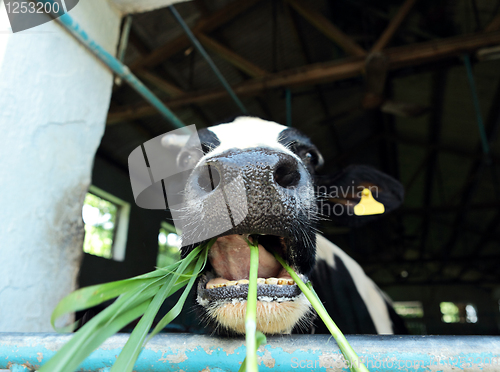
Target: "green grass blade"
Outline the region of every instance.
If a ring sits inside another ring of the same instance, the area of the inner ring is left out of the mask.
[[[120,302],[120,306],[116,310],[114,315],[109,318],[107,322],[108,324],[114,320],[114,318],[127,309],[134,303],[141,294],[146,293],[150,293],[149,289],[153,290],[151,297],[153,297],[157,291],[164,283],[168,281],[166,274],[162,277],[156,278],[152,278],[147,282],[144,283],[145,286],[139,290],[135,291],[129,291],[126,299],[119,298]]]
[[[178,265],[174,264],[166,267],[165,270],[168,269],[173,268],[173,266],[176,266],[176,273],[178,276],[189,277],[192,273],[185,274],[185,271],[187,271],[187,268],[191,263],[194,260],[198,257],[199,253],[203,247],[199,246],[192,251],[186,258],[180,261]],[[159,280],[166,281],[170,274],[165,274],[164,269],[156,270],[157,271],[162,271],[163,275],[155,280],[154,282],[150,282],[148,285],[158,284]],[[172,280],[168,280],[169,284],[166,290],[168,293],[176,282]],[[119,309],[120,311],[128,306],[128,302],[122,303],[122,308]],[[133,301],[134,297],[133,297],[128,300],[129,302]],[[181,282],[188,279],[179,279]],[[109,321],[113,321],[112,317]],[[135,294],[138,295],[138,293]]]
[[[155,270],[153,272],[132,278],[103,284],[96,285],[79,289],[73,292],[61,300],[53,311],[51,318],[52,327],[58,332],[70,332],[74,330],[78,324],[78,321],[72,324],[64,327],[55,327],[56,320],[61,317],[68,314],[95,306],[118,296],[130,290],[140,287],[145,281],[149,281],[154,278],[160,278],[166,274],[161,270]],[[169,270],[175,270],[181,263],[176,263],[165,268]]]
[[[166,325],[179,314],[186,299],[188,293],[206,262],[208,255],[208,250],[216,240],[212,239],[209,243],[196,248],[184,259],[176,263],[143,275],[125,280],[84,288],[74,292],[63,299],[54,310],[51,320],[53,325],[57,319],[66,314],[91,307],[113,298],[118,297],[114,303],[105,309],[83,326],[60,351],[45,364],[40,371],[45,372],[65,372],[75,370],[91,352],[101,345],[106,339],[140,316],[145,314],[135,329],[120,356],[123,361],[113,368],[114,371],[131,371],[140,352],[155,315],[165,299],[183,287],[188,285],[177,304],[160,323]],[[62,329],[72,329],[70,325]]]
[[[71,313],[89,308],[116,297],[126,292],[140,287],[144,282],[139,280],[137,281],[123,281],[115,282],[83,288],[72,293],[61,300],[53,311],[51,318],[51,322],[54,329],[59,332],[70,330],[72,326],[60,327],[56,327],[55,323],[58,318]]]
[[[76,348],[74,342],[72,342],[76,335],[57,352],[47,363],[43,365],[39,372],[66,372],[76,370],[86,357],[109,337],[117,332],[126,325],[143,314],[149,304],[149,299],[122,314],[112,323],[106,326],[93,331],[85,338],[81,339]]]
[[[111,305],[89,321],[86,325],[76,333],[73,337],[51,360],[54,359],[49,368],[44,367],[41,371],[52,372],[66,371],[70,370],[67,366],[72,361],[80,363],[95,349],[100,346],[105,339],[118,331],[133,320],[140,316],[146,311],[146,307],[137,313],[129,311],[136,309],[140,306],[144,306],[144,303],[148,304],[157,291],[156,287],[150,287],[146,288],[147,283],[143,283],[144,290],[136,297],[136,292],[126,293]],[[135,299],[133,303],[129,303],[127,310],[115,317],[116,312],[121,308],[121,302],[124,302],[134,295]],[[173,286],[170,294],[174,293],[184,286],[187,281],[183,280]],[[114,317],[113,322],[109,323],[110,317]],[[153,276],[151,280],[156,281]],[[135,318],[131,318],[135,313]],[[105,327],[105,331],[101,330]]]
[[[99,332],[101,328],[108,327],[108,329],[114,329],[113,326],[117,327],[116,332],[128,323],[122,325],[123,314],[128,312],[128,310],[116,315],[122,303],[132,296],[136,295],[136,292],[129,292],[120,297],[111,305],[97,315],[81,328],[63,348],[50,360],[55,359],[57,362],[57,367],[63,368],[56,370],[68,371],[64,368],[73,358],[81,363],[86,356],[79,360],[77,356],[82,349],[88,344],[89,340],[92,340],[94,333]],[[145,288],[147,284],[143,283],[143,288],[140,293],[136,298],[135,301],[130,304],[128,309],[134,309],[150,300],[152,296],[156,293],[157,289],[153,287]],[[117,319],[110,323],[108,322],[111,317],[116,317]],[[98,347],[100,343],[92,344],[93,349]],[[141,312],[137,317],[143,314]],[[104,338],[101,343],[106,339]]]
[[[101,327],[93,333],[89,339],[85,340],[85,343],[78,349],[77,353],[73,354],[72,361],[71,360],[72,366],[67,370],[75,370],[72,368],[76,365],[77,361],[82,362],[108,338],[116,333],[133,321],[144,314],[144,313],[150,305],[151,300],[147,300],[141,304],[124,312],[112,322]]]
[[[256,322],[257,300],[257,280],[259,260],[258,242],[251,243],[248,239],[247,243],[250,249],[250,262],[249,281],[245,319],[246,345],[246,370],[250,372],[258,372],[258,364],[256,352]]]
[[[184,259],[175,272],[171,272],[169,279],[156,295],[137,326],[135,328],[130,337],[111,370],[113,372],[131,372],[138,357],[143,347],[145,338],[158,311],[165,299],[172,294],[172,289],[180,285],[188,285],[175,307],[161,320],[151,335],[148,340],[179,314],[182,309],[185,299],[198,275],[206,263],[208,250],[213,243],[213,241],[203,247],[199,247],[192,252]],[[199,257],[199,252],[203,252],[202,257]],[[195,265],[192,261],[198,258]],[[184,278],[190,278],[189,281]]]
[[[351,372],[369,372],[356,353],[352,348],[340,330],[331,318],[315,292],[310,289],[299,277],[293,270],[279,255],[275,253],[274,256],[287,271],[300,288],[325,324],[336,341],[345,358],[349,363]]]
[[[110,372],[131,372],[138,357],[141,351],[146,337],[151,327],[153,321],[162,304],[171,293],[175,282],[180,280],[184,285],[188,284],[186,280],[182,280],[181,277],[191,277],[194,282],[201,266],[205,261],[201,262],[197,260],[201,263],[189,271],[191,264],[185,268],[191,273],[187,274],[180,273],[181,265],[175,274],[180,274],[177,276],[170,276],[169,279],[162,287],[155,296],[145,313],[135,328],[130,337],[112,368]]]
[[[262,345],[267,343],[267,341],[266,337],[262,332],[258,331],[257,330],[255,340],[256,338],[255,353],[256,353],[259,347]],[[246,356],[243,362],[238,371],[239,372],[245,372],[247,367],[246,368],[246,363],[247,359]]]
[[[197,277],[193,275],[189,281],[183,293],[179,299],[177,303],[159,322],[151,333],[146,342],[159,332],[168,324],[179,315],[183,307],[187,297]],[[202,267],[205,265],[207,259],[208,253],[208,247],[203,256],[199,258],[194,269],[194,272],[200,272]]]
[[[151,327],[153,320],[162,304],[168,295],[168,285],[166,282],[155,296],[149,305],[146,311],[139,322],[134,329],[118,358],[112,367],[111,372],[119,371],[124,372],[132,371],[135,362],[142,349],[143,343]]]

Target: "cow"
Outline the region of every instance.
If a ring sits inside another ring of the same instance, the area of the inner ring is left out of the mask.
[[[323,157],[310,139],[296,129],[258,118],[245,116],[229,122],[199,130],[197,134],[179,141],[180,136],[166,134],[161,143],[179,146],[175,160],[180,174],[185,174],[182,193],[183,202],[176,215],[183,223],[181,256],[185,257],[197,246],[213,237],[217,238],[209,252],[209,259],[196,285],[196,301],[202,317],[212,329],[220,334],[244,334],[245,328],[244,321],[248,288],[249,250],[246,239],[258,243],[259,252],[257,320],[257,329],[266,334],[284,334],[295,332],[328,333],[327,329],[316,319],[309,303],[294,281],[273,256],[274,251],[280,254],[304,281],[310,280],[329,313],[345,333],[384,334],[405,333],[404,325],[391,306],[390,301],[355,261],[317,231],[317,222],[323,217],[319,202],[333,200],[345,209],[344,214],[350,212],[358,197],[339,199],[331,198],[328,192],[317,192],[316,172],[324,163]],[[401,203],[403,196],[402,187],[396,180],[372,168],[364,166],[352,166],[330,179],[330,187],[348,187],[350,182],[361,189],[377,185],[379,201],[383,201],[387,213]]]

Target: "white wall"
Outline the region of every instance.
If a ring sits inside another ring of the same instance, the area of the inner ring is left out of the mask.
[[[90,53],[53,21],[32,29],[13,34],[6,30],[4,7],[0,16],[0,331],[38,332],[51,330],[50,315],[59,300],[75,288],[75,281],[82,254],[83,225],[81,211],[84,196],[89,185],[93,159],[103,133],[112,89],[112,74]],[[110,52],[115,54],[118,38],[121,13],[105,0],[82,0],[70,13],[93,38]]]
[[[114,4],[124,13],[137,13],[144,12],[171,5],[176,3],[188,1],[190,0],[113,0]]]

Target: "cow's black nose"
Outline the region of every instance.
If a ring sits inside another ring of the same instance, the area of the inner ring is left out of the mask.
[[[222,183],[225,187],[231,184],[237,177],[241,177],[250,189],[264,189],[272,183],[276,186],[283,188],[292,188],[297,186],[301,180],[301,175],[298,161],[291,155],[264,149],[250,151],[229,151],[221,155],[211,158],[203,165],[196,167],[190,177],[191,187],[198,192],[200,196],[208,195]]]
[[[301,177],[298,168],[298,164],[296,160],[292,157],[288,155],[281,155],[279,162],[274,170],[274,179],[276,183],[280,186],[284,188],[291,188],[297,186],[299,182]]]
[[[215,166],[211,165],[206,165],[197,169],[197,181],[198,185],[201,189],[207,193],[209,193],[215,189],[219,185],[220,181],[220,175],[218,171]]]

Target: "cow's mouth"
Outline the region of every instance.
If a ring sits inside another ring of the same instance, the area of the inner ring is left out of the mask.
[[[290,332],[294,325],[300,321],[309,310],[309,303],[289,274],[274,257],[272,252],[276,252],[283,257],[287,256],[286,238],[270,235],[248,236],[236,234],[217,238],[209,253],[209,267],[199,279],[197,291],[197,302],[207,310],[209,318],[231,331],[238,333],[244,333],[244,320],[248,290],[248,284],[250,260],[250,250],[245,239],[253,240],[258,238],[259,256],[257,295],[257,328],[267,334]],[[307,277],[300,273],[294,268],[301,279],[307,282]]]

